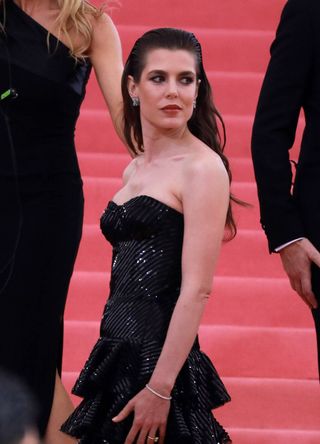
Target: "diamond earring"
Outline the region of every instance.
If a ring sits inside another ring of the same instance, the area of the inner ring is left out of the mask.
[[[140,104],[139,98],[137,97],[132,97],[132,101],[133,107],[138,107]]]
[[[197,105],[196,102],[196,98],[193,102],[193,107],[195,110]]]

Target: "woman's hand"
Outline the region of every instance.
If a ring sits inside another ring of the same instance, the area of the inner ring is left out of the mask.
[[[139,444],[152,444],[156,442],[159,444],[164,444],[164,442],[166,427],[170,406],[170,401],[159,398],[145,388],[141,391],[133,398],[126,405],[117,416],[112,419],[115,422],[120,422],[126,418],[131,412],[134,412],[134,420],[132,426],[124,444],[130,444],[134,443]],[[159,439],[154,440],[155,436]]]

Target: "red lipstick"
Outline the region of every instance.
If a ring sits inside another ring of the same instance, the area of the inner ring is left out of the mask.
[[[181,107],[175,104],[170,104],[172,105],[168,105],[160,109],[165,110],[170,110],[177,111],[182,109]]]

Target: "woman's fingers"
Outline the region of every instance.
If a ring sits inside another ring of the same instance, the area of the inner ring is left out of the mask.
[[[128,434],[124,443],[125,444],[132,444],[136,442],[137,441],[135,441],[141,427],[141,425],[139,425],[135,422],[134,422]]]
[[[134,412],[134,417],[132,425],[124,443],[125,444],[164,444],[164,439],[167,419],[170,407],[170,403],[166,401],[154,399],[154,395],[152,395],[144,389],[127,403],[127,405],[111,420],[117,423],[125,419],[130,413]]]
[[[164,423],[162,423],[159,428],[158,431],[159,440],[157,444],[164,444],[165,440],[166,428],[166,422]]]
[[[153,444],[154,440],[155,439],[151,439],[154,438],[155,433],[150,431],[150,425],[145,424],[141,427],[138,439],[136,444]]]
[[[131,428],[124,444],[133,444],[131,443],[140,444],[164,444],[165,433],[166,425],[161,426],[155,425],[149,425],[151,423],[134,420],[133,424]]]
[[[162,433],[157,431],[160,430],[161,426],[155,425],[151,425],[147,421],[142,424],[138,421],[134,421],[133,425],[127,437],[125,444],[129,444],[130,443],[135,442],[135,444],[150,444],[164,442],[165,428],[163,429],[162,434],[162,441],[161,440],[160,433]],[[139,433],[137,441],[131,441],[135,439],[138,433]],[[139,431],[140,429],[140,434]]]
[[[134,404],[131,401],[126,404],[126,405],[119,413],[118,415],[117,415],[113,418],[112,419],[113,422],[119,422],[123,420],[132,412],[134,408]]]
[[[156,427],[152,427],[147,434],[145,441],[143,441],[143,444],[155,444],[153,443],[159,444],[159,438],[157,433],[157,429]]]

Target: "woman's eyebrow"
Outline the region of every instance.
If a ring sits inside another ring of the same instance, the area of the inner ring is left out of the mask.
[[[193,71],[184,71],[180,73],[179,74],[179,75],[184,76],[188,75],[195,76],[196,76],[196,73]]]
[[[154,74],[161,75],[166,75],[167,73],[167,71],[162,70],[158,69],[154,69],[149,72],[148,75]],[[179,72],[178,75],[181,76],[189,75],[196,76],[196,73],[193,71],[181,71],[183,72]]]
[[[167,72],[163,70],[155,69],[152,70],[148,73],[149,75],[152,74],[164,75],[168,73]]]

